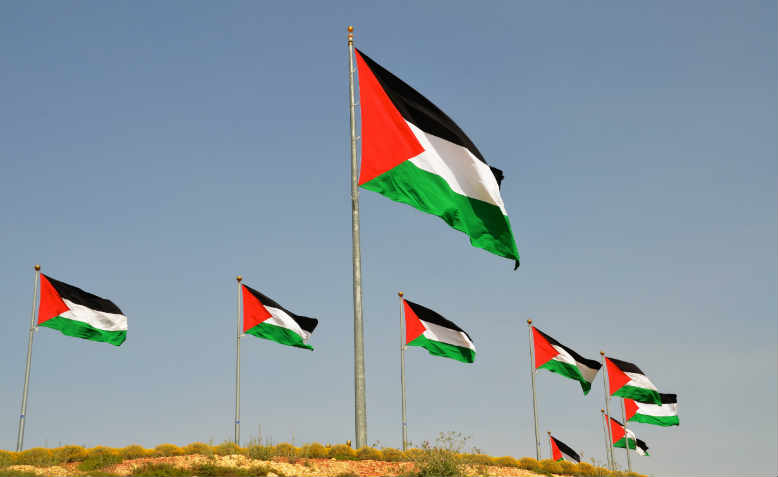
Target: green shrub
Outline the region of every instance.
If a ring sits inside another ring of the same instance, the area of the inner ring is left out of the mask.
[[[249,458],[263,460],[269,460],[273,455],[273,446],[252,445],[247,448]]]
[[[32,448],[21,452],[17,455],[16,464],[25,465],[30,465],[38,467],[46,467],[54,464],[52,452],[48,449],[42,448]]]
[[[57,448],[51,450],[54,464],[61,464],[73,462],[79,462],[84,460],[88,454],[86,449],[80,446],[69,445]]]
[[[207,444],[199,442],[196,442],[189,444],[182,448],[182,452],[186,455],[190,455],[194,454],[203,455],[208,457],[213,456],[214,452],[212,447]]]
[[[247,453],[246,450],[241,448],[233,442],[226,441],[214,447],[214,453],[221,456],[228,455],[244,455]]]
[[[91,471],[103,468],[107,466],[119,463],[123,460],[121,456],[117,450],[101,446],[96,447],[88,450],[88,456],[79,464],[78,469],[84,471]]]
[[[304,446],[300,449],[300,455],[304,457],[311,458],[326,458],[328,455],[328,449],[322,445],[318,443],[313,443],[308,445]]]
[[[481,454],[465,454],[460,457],[464,463],[471,465],[493,465],[493,461],[491,457],[487,455]]]
[[[424,456],[425,452],[423,449],[415,448],[410,448],[403,452],[407,460],[414,461],[414,462],[420,459]]]
[[[540,467],[539,463],[536,459],[528,457],[524,457],[519,460],[519,467],[526,470],[535,471],[539,471]]]
[[[118,450],[119,456],[124,460],[128,460],[140,458],[148,456],[148,451],[139,445],[135,444],[124,447]]]
[[[177,446],[172,444],[164,443],[166,444],[161,444],[155,447],[153,453],[156,456],[162,456],[166,457],[173,456],[183,455],[183,450]]]
[[[350,447],[344,444],[338,444],[330,448],[328,453],[329,457],[341,460],[351,460],[355,459],[356,455],[355,451]]]
[[[277,456],[289,457],[293,457],[297,455],[297,448],[292,445],[288,443],[281,443],[273,446],[273,454]]]
[[[539,467],[542,472],[557,474],[562,474],[562,466],[557,462],[551,459],[544,459],[539,462]]]
[[[557,463],[561,466],[561,470],[559,473],[566,475],[575,475],[578,470],[578,466],[576,463],[565,460]]]
[[[0,468],[7,466],[12,465],[16,462],[18,454],[17,453],[3,450],[0,449]]]
[[[443,476],[460,476],[465,475],[465,468],[463,460],[460,453],[469,437],[465,437],[460,433],[450,432],[448,433],[440,433],[434,446],[427,442],[424,443],[421,449],[412,449],[406,452],[416,465],[417,471],[416,475],[420,477]]]
[[[175,467],[172,464],[158,463],[156,464],[147,464],[134,468],[131,474],[132,476],[153,477],[177,477],[192,476],[192,471]]]
[[[357,459],[364,460],[383,460],[383,456],[381,451],[377,449],[370,447],[363,447],[356,450],[356,455]]]
[[[519,461],[513,457],[507,456],[496,458],[493,459],[495,465],[510,467],[519,467],[520,465]]]
[[[384,460],[394,462],[404,461],[406,458],[405,453],[397,449],[391,448],[383,448],[381,451]]]

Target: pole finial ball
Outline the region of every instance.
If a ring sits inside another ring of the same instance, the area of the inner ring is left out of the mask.
[[[242,276],[240,275],[239,274],[236,278],[236,279],[238,282],[242,281]]]
[[[606,411],[603,409],[601,409],[601,413],[604,413]]]
[[[528,319],[527,321],[528,325],[531,325],[532,321],[532,319]]]
[[[604,351],[600,351],[601,356],[604,356],[605,354],[605,352]]]
[[[38,271],[41,269],[41,266],[38,264],[37,263],[34,267],[35,270]]]
[[[401,290],[399,293],[398,291],[398,296],[402,298],[404,295],[404,294]]]
[[[354,27],[351,25],[349,25],[347,29],[349,33],[353,32],[354,31]]]

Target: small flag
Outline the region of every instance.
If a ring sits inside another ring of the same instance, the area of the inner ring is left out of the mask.
[[[636,450],[637,453],[644,456],[648,456],[648,447],[644,441],[637,439],[635,434],[631,430],[627,429],[617,420],[611,417],[610,420],[611,431],[613,442],[613,447],[622,448],[626,447],[628,442],[629,448],[630,449]]]
[[[679,426],[677,394],[660,394],[662,405],[660,406],[653,404],[642,403],[631,399],[624,399],[625,408],[627,421],[632,421],[661,426]]]
[[[434,311],[407,300],[403,300],[406,326],[406,345],[411,346],[418,346],[427,349],[430,354],[453,359],[467,363],[474,362],[476,350],[468,334],[452,322],[444,318]]]
[[[579,381],[585,395],[589,393],[592,382],[601,367],[600,363],[594,360],[584,358],[569,347],[564,346],[553,338],[532,326],[535,360],[535,369],[543,368],[571,379]]]
[[[38,325],[58,330],[65,335],[100,342],[106,342],[119,347],[126,340],[127,328],[127,319],[119,308],[111,301],[92,294],[73,286],[41,274],[40,279],[40,304],[38,314]]]
[[[478,149],[453,120],[421,94],[360,51],[357,51],[362,129],[362,157],[359,185],[395,201],[407,204],[423,212],[438,216],[450,226],[468,235],[471,245],[513,260],[518,268],[519,255],[507,213],[500,193],[501,171],[488,165]]]
[[[643,372],[634,364],[616,359],[606,357],[605,359],[608,375],[610,394],[616,396],[626,398],[645,403],[652,403],[658,405],[662,405],[660,394],[655,386]]]
[[[580,456],[572,449],[561,441],[550,435],[549,435],[552,452],[552,459],[555,461],[560,461],[564,459],[578,463],[580,463]]]
[[[279,305],[279,304],[265,295],[245,285],[241,285],[243,301],[243,329],[244,333],[273,341],[285,345],[314,350],[307,342],[318,323],[318,319],[297,315]]]

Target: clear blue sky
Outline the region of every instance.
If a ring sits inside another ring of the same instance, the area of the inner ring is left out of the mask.
[[[275,442],[343,442],[354,437],[350,215],[348,196],[346,25],[355,24],[357,46],[422,92],[458,122],[491,164],[505,171],[502,193],[516,233],[523,266],[514,273],[510,262],[469,246],[465,237],[436,219],[367,191],[361,193],[369,443],[400,446],[399,290],[469,330],[479,351],[474,365],[436,358],[414,348],[407,355],[409,438],[417,443],[452,429],[472,436],[472,444],[493,455],[534,455],[526,319],[532,316],[539,327],[585,356],[597,357],[600,350],[639,365],[662,391],[679,393],[681,427],[632,426],[653,454],[632,459],[637,471],[655,474],[777,474],[778,279],[776,2],[487,2],[296,3],[288,2],[6,2],[0,8],[0,298],[6,311],[0,329],[0,448],[15,448],[35,262],[49,275],[115,301],[129,317],[128,340],[121,348],[80,340],[43,328],[35,336],[25,447],[66,443],[115,446],[226,440],[232,434],[236,275],[298,313],[320,318],[312,353],[249,337],[243,341],[242,421],[244,442],[259,433]],[[540,424],[589,458],[604,459],[601,376],[585,398],[575,382],[542,372],[538,379]]]

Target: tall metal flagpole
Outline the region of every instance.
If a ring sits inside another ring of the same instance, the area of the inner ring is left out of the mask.
[[[536,452],[537,460],[541,460],[540,440],[539,436],[538,425],[537,410],[535,386],[535,377],[534,354],[534,349],[532,331],[532,320],[528,318],[527,322],[529,331],[530,364],[531,382],[533,405],[533,409],[534,425],[536,445]]]
[[[241,325],[241,303],[242,293],[241,286],[242,276],[238,275],[236,278],[238,291],[237,310],[237,322],[236,345],[236,384],[235,388],[236,392],[235,397],[235,410],[234,433],[234,441],[236,445],[240,446],[240,341],[242,332]]]
[[[29,380],[31,361],[31,357],[33,338],[33,334],[35,330],[35,319],[39,279],[40,275],[40,265],[34,265],[35,272],[33,300],[32,305],[31,319],[28,337],[28,345],[27,350],[25,375],[19,425],[18,430],[16,452],[21,452],[23,447],[24,430],[27,405]]]
[[[406,391],[405,368],[405,321],[403,301],[404,292],[397,292],[400,299],[401,309],[401,391],[402,401],[401,405],[402,413],[402,450],[407,451],[407,430],[406,407]]]
[[[606,461],[609,469],[613,468],[610,456],[609,443],[609,434],[607,428],[609,423],[606,421],[605,410],[601,409],[602,420],[604,436],[606,457]]]
[[[608,379],[607,368],[605,364],[605,355],[604,351],[600,351],[603,373],[603,382],[606,417],[607,415],[606,423],[606,427],[608,434],[608,441],[609,443],[608,448],[611,466],[611,470],[615,470],[615,457],[613,451],[613,437],[611,431],[610,421],[609,400],[608,388],[607,383]]]
[[[622,406],[622,415],[625,428],[626,443],[626,453],[628,469],[628,472],[632,472],[631,465],[629,443],[629,435],[626,431],[627,430],[626,426],[627,422],[624,401],[622,398],[621,402]],[[637,448],[637,443],[635,439],[635,444]]]
[[[355,423],[356,447],[360,448],[367,445],[364,350],[362,305],[361,264],[357,170],[356,132],[355,115],[355,102],[353,26],[348,26],[350,114],[351,160],[351,193],[352,215],[352,238],[354,326]]]

